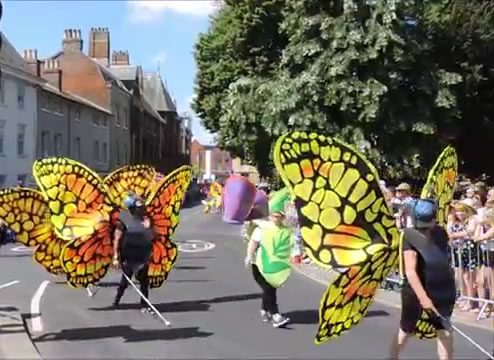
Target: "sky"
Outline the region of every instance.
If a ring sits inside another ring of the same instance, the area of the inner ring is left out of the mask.
[[[104,1],[100,0],[90,1],[35,1],[3,0],[3,14],[0,24],[0,28],[21,55],[24,49],[37,49],[39,58],[45,58],[53,55],[61,49],[62,38],[65,29],[79,29],[82,33],[84,50],[87,55],[87,44],[90,27],[104,27],[109,29],[111,51],[128,50],[131,63],[142,65],[144,71],[157,71],[159,62],[160,72],[171,94],[176,100],[179,113],[187,111],[193,114],[190,108],[190,102],[194,94],[194,81],[196,70],[193,52],[198,35],[208,29],[210,15],[214,10],[213,2],[205,0]],[[213,136],[201,126],[199,119],[195,116],[192,128],[193,135],[202,143],[212,143]]]

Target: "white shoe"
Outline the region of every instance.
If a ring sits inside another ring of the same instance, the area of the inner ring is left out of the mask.
[[[278,314],[274,314],[272,318],[273,327],[277,328],[281,327],[285,325],[289,322],[290,319],[287,317],[282,316],[281,314],[277,313]]]
[[[100,287],[98,286],[94,286],[86,288],[89,297],[92,297],[97,294],[97,293],[100,289]]]

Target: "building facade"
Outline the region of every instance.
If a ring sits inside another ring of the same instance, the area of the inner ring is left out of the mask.
[[[192,166],[197,177],[202,180],[219,180],[228,178],[232,172],[232,166],[231,157],[229,153],[220,149],[218,146],[203,145],[195,139],[192,142],[190,149],[190,163]]]
[[[2,45],[0,52],[0,64],[2,71],[0,81],[0,187],[13,186],[20,183],[24,185],[32,185],[32,164],[35,158],[36,144],[35,140],[37,117],[37,93],[36,88],[41,81],[31,74],[22,57],[15,49],[1,31]]]

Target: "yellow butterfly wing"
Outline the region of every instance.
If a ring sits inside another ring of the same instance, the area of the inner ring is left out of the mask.
[[[293,132],[278,139],[274,152],[274,161],[277,169],[286,185],[295,199],[303,241],[310,257],[321,266],[345,269],[329,288],[321,300],[319,329],[315,340],[318,344],[339,336],[353,327],[364,317],[379,285],[395,265],[396,267],[400,234],[379,187],[377,171],[365,158],[349,146],[329,137],[315,133]]]
[[[423,188],[421,194],[421,198],[435,198],[438,202],[438,213],[437,220],[439,225],[445,227],[447,223],[447,218],[450,204],[453,198],[458,172],[458,161],[457,154],[454,148],[448,145],[443,151],[430,171],[426,183]]]
[[[164,178],[153,192],[147,205],[147,213],[151,218],[157,235],[153,241],[153,247],[151,260],[148,270],[148,276],[150,287],[155,288],[160,287],[167,278],[177,259],[177,246],[171,241],[171,237],[179,223],[179,215],[182,203],[183,196],[187,189],[191,180],[192,172],[190,166],[182,166],[169,174]]]
[[[76,161],[61,157],[55,157],[35,161],[33,168],[34,177],[46,200],[50,211],[50,218],[55,231],[58,236],[66,240],[72,240],[95,233],[99,224],[99,219],[103,216],[105,220],[109,220],[113,207],[107,195],[108,190],[98,175],[86,166]]]
[[[8,189],[0,190],[0,219],[3,220],[14,233],[17,241],[29,247],[36,246],[33,256],[34,260],[41,265],[49,272],[53,274],[59,274],[63,273],[59,259],[61,247],[64,241],[57,237],[50,222],[50,218],[48,207],[43,196],[40,192],[31,189],[23,188],[14,188]]]
[[[121,208],[125,208],[123,201],[129,192],[133,192],[144,199],[147,199],[151,192],[156,172],[152,166],[146,165],[127,165],[116,170],[106,177],[103,182],[108,187],[110,196],[116,205]]]

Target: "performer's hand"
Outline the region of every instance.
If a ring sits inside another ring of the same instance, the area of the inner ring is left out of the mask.
[[[118,268],[120,267],[120,263],[118,257],[114,257],[113,260],[112,264],[114,268]]]
[[[244,261],[244,264],[247,269],[250,264],[251,264],[252,260],[250,256],[247,256]]]
[[[425,298],[419,299],[420,303],[422,307],[425,311],[431,311],[435,313],[437,313],[437,311],[432,301],[429,297],[427,297]]]

